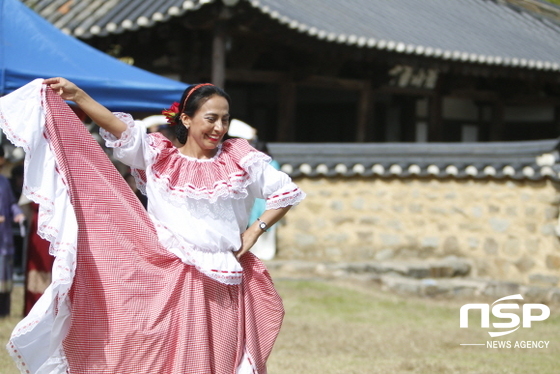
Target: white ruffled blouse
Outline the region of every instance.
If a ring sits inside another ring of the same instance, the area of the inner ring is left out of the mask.
[[[160,243],[187,264],[194,265],[199,271],[220,282],[227,284],[240,284],[242,275],[242,268],[232,252],[241,248],[241,235],[247,225],[251,209],[256,198],[267,199],[267,209],[276,209],[297,204],[306,196],[292,181],[289,176],[269,165],[270,157],[252,147],[244,139],[230,139],[220,145],[215,156],[210,159],[197,159],[183,155],[169,140],[159,133],[146,133],[144,128],[136,124],[128,114],[115,113],[128,127],[119,140],[101,128],[100,132],[108,147],[114,148],[114,157],[131,167],[139,189],[148,196],[148,213],[156,228]]]

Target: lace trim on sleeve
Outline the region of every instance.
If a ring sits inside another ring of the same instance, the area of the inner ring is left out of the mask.
[[[294,182],[290,182],[274,193],[266,200],[266,209],[278,209],[299,204],[305,197],[306,195]]]
[[[136,125],[131,115],[127,113],[116,112],[114,114],[116,117],[127,125],[127,129],[122,133],[120,138],[116,138],[114,135],[102,128],[100,128],[99,133],[100,135],[105,141],[106,146],[110,148],[119,148],[124,146],[128,144],[133,137],[133,130]]]

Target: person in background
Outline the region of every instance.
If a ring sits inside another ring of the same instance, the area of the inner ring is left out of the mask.
[[[39,210],[39,205],[32,201],[23,194],[18,202],[20,206],[26,213],[29,221],[26,245],[26,251],[23,257],[25,270],[24,295],[24,316],[28,315],[35,304],[43,294],[51,282],[52,278],[52,269],[54,261],[54,257],[49,253],[50,243],[38,234]]]
[[[262,234],[257,243],[256,242],[251,251],[262,260],[270,260],[274,258],[276,254],[276,249],[277,225],[272,225],[267,231]],[[251,211],[249,219],[249,225],[253,224],[259,218],[266,208],[266,200],[262,199],[256,199]],[[270,165],[277,170],[280,170],[280,166],[278,162],[272,158],[266,142],[257,139],[252,142],[253,147],[271,157]]]
[[[11,307],[11,293],[13,285],[13,275],[14,241],[12,223],[23,223],[25,217],[14,196],[10,182],[5,176],[0,175],[0,317],[9,316]],[[0,165],[3,166],[5,161],[4,149],[0,145]]]
[[[20,197],[22,192],[23,185],[24,167],[23,163],[12,167],[10,174],[10,181],[14,198],[18,201]]]
[[[172,127],[168,124],[165,115],[151,115],[141,120],[142,125],[145,126],[148,133],[153,133],[158,132],[162,134],[169,140],[177,147],[181,147],[181,144],[177,142],[175,132]]]
[[[14,246],[14,255],[13,259],[14,275],[14,280],[17,281],[23,279],[25,267],[25,251],[27,235],[26,232],[26,228],[23,224],[12,223]],[[22,194],[24,169],[24,165],[20,163],[12,167],[10,173],[10,178],[9,178],[14,197],[18,203]],[[26,221],[30,223],[30,217],[24,209],[24,213],[26,216]],[[21,204],[17,204],[21,207]]]
[[[254,148],[262,152],[270,157],[270,164],[275,170],[280,170],[280,166],[278,162],[272,158],[266,142],[258,139],[257,130],[246,123],[237,119],[232,119],[228,133],[229,137],[246,139]],[[269,260],[273,259],[276,253],[276,231],[277,225],[272,225],[267,231],[263,233],[259,239],[251,249],[252,253],[262,260]],[[266,209],[266,200],[257,198],[255,201],[250,213],[248,226],[256,222]]]

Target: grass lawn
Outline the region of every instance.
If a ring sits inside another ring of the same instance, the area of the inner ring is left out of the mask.
[[[481,300],[439,300],[390,294],[362,283],[349,283],[326,281],[301,281],[278,279],[276,285],[284,300],[287,316],[268,365],[270,374],[300,374],[406,373],[445,374],[558,373],[560,360],[560,305],[551,305],[551,317],[541,322],[534,322],[532,328],[522,328],[511,334],[498,339],[511,342],[512,348],[488,348],[484,346],[460,346],[461,343],[485,343],[490,340],[487,330],[480,328],[480,317],[474,313],[470,316],[469,329],[459,329],[459,310],[462,305]],[[12,317],[0,320],[0,332],[3,346],[7,341],[11,331],[21,317],[22,301],[22,287],[18,286],[13,293]],[[6,350],[0,348],[0,374],[18,373]],[[538,349],[513,348],[515,341],[550,341],[548,348]]]
[[[529,340],[550,341],[547,349],[494,349],[483,346],[461,346],[460,343],[485,343],[492,340],[485,329],[480,328],[480,314],[471,315],[468,329],[459,329],[459,309],[463,305],[477,300],[438,300],[389,294],[381,291],[375,286],[366,287],[362,284],[346,284],[321,281],[277,281],[276,285],[284,300],[287,313],[283,328],[269,362],[270,374],[306,373],[311,374],[394,373],[457,374],[542,373],[558,373],[560,362],[560,315],[558,306],[551,306],[551,317],[541,322],[534,322],[531,329],[521,329],[498,339],[511,341],[512,348],[516,341]],[[500,322],[510,322],[506,319]]]

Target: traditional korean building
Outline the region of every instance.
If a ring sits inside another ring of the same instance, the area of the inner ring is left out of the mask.
[[[142,68],[188,82],[211,81],[225,87],[236,99],[234,115],[257,127],[263,140],[284,142],[341,142],[506,141],[554,138],[558,135],[560,95],[558,86],[560,62],[558,9],[541,1],[456,0],[438,0],[426,2],[403,0],[388,2],[379,0],[327,1],[216,0],[164,1],[128,0],[113,1],[24,0],[35,10],[61,29],[104,51],[127,59]]]
[[[234,97],[232,115],[256,127],[260,138],[269,142],[273,155],[310,195],[303,205],[296,208],[280,228],[278,257],[319,261],[383,261],[393,259],[460,257],[472,261],[472,275],[556,286],[560,280],[560,247],[556,233],[560,200],[557,143],[560,127],[560,8],[539,0],[350,0],[346,1],[316,0],[112,0],[108,1],[22,0],[63,31],[138,67],[186,82],[211,81],[223,87]]]

